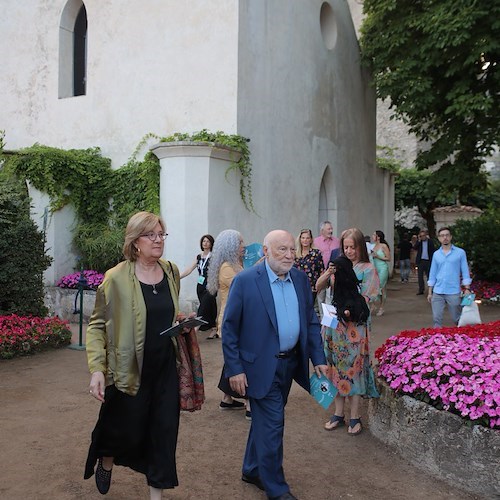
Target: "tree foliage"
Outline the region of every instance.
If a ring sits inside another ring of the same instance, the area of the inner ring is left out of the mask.
[[[453,227],[453,243],[463,248],[466,252],[476,279],[483,279],[495,282],[500,282],[500,254],[497,250],[500,246],[500,211],[498,208],[489,210],[479,217],[472,220],[459,220]]]
[[[362,28],[361,41],[363,60],[372,67],[378,98],[390,99],[393,116],[402,119],[416,136],[429,144],[429,149],[420,151],[415,165],[421,169],[440,166],[433,174],[433,182],[440,185],[450,194],[461,198],[486,186],[486,175],[481,169],[483,159],[491,153],[493,146],[499,143],[500,121],[499,91],[500,85],[499,64],[500,44],[500,0],[364,0],[365,19]]]

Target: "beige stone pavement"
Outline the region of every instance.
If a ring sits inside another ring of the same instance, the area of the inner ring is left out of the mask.
[[[83,469],[91,432],[97,417],[99,405],[88,393],[89,378],[85,352],[71,349],[61,349],[0,362],[0,499],[5,500],[32,499],[83,500],[102,498],[96,490],[93,480],[83,481]],[[356,437],[348,436],[344,428],[331,433],[322,429],[330,413],[317,405],[307,393],[294,384],[286,410],[284,470],[293,493],[302,500],[335,500],[339,499],[372,500],[474,500],[478,498],[424,474],[390,448],[382,444],[369,433],[365,406],[363,416],[366,431]],[[241,481],[241,463],[249,425],[241,411],[222,412],[217,409],[221,394],[216,387],[222,365],[221,340],[208,341],[201,332],[199,338],[203,361],[206,401],[201,412],[182,413],[177,454],[177,464],[180,486],[172,491],[165,491],[162,498],[215,500],[238,499],[264,499],[265,495],[256,488]],[[416,296],[416,282],[404,286],[394,279],[389,285],[386,314],[373,320],[373,348],[377,347],[388,337],[404,329],[414,329],[431,325],[431,312],[424,296]],[[111,500],[133,500],[149,498],[148,489],[143,476],[122,467],[116,467],[113,473],[112,486],[107,498]],[[500,307],[480,307],[483,321],[499,319]],[[78,324],[73,324],[74,342],[78,344]]]

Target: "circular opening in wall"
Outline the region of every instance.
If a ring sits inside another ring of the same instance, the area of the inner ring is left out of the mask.
[[[335,47],[337,39],[337,25],[334,13],[332,8],[328,2],[324,2],[321,7],[320,14],[320,24],[323,40],[327,49],[331,50]]]

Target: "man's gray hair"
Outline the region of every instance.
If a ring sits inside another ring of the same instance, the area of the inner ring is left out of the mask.
[[[320,233],[328,223],[329,224],[333,227],[333,225],[329,220],[325,220],[327,221],[323,221],[320,225],[319,227]]]

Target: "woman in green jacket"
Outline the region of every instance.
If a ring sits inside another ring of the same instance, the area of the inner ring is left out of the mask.
[[[102,403],[98,421],[93,432],[85,470],[85,480],[95,473],[97,488],[104,495],[109,490],[113,464],[124,465],[146,475],[151,499],[160,499],[163,489],[173,488],[178,485],[175,457],[179,420],[179,393],[174,339],[160,333],[172,326],[178,315],[179,273],[177,266],[161,259],[167,234],[165,224],[161,218],[149,212],[139,212],[131,217],[127,225],[123,250],[126,260],[109,270],[97,291],[95,307],[86,332],[86,348],[91,375],[90,394]]]

